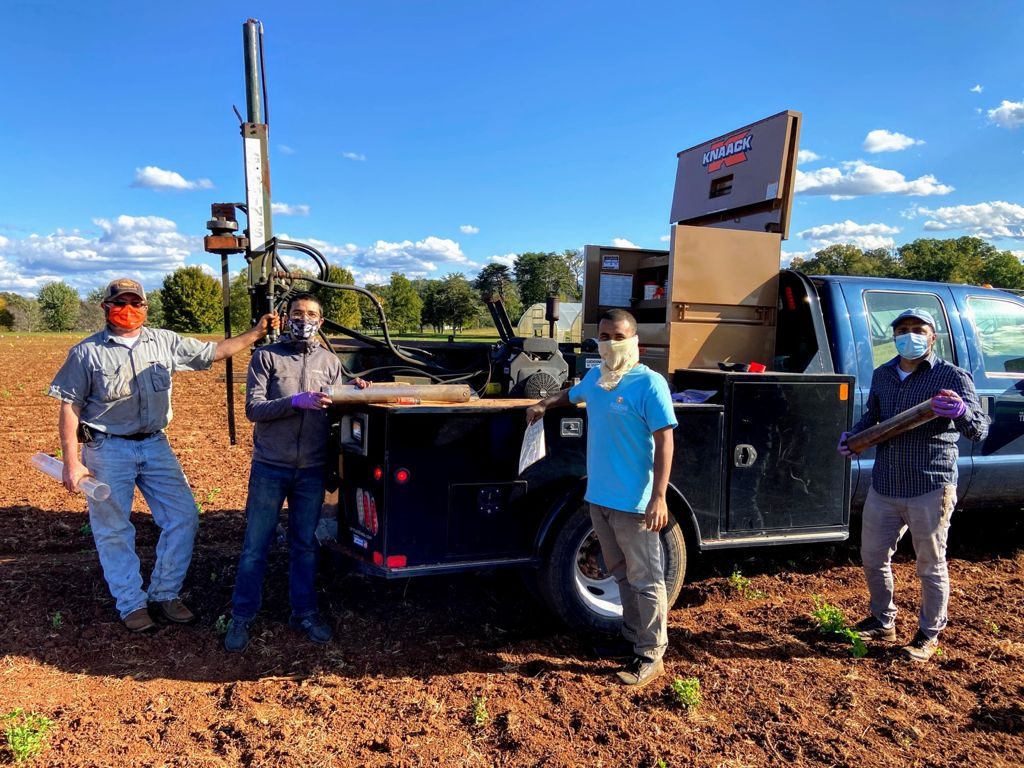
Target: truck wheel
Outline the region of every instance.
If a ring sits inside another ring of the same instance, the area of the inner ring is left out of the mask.
[[[591,522],[588,505],[583,502],[564,522],[556,534],[551,549],[540,570],[540,586],[544,597],[552,611],[573,629],[618,634],[622,616],[621,600],[616,582],[605,570],[599,543]],[[670,609],[681,592],[686,568],[686,545],[681,527],[670,512],[669,525],[661,531],[667,598]]]

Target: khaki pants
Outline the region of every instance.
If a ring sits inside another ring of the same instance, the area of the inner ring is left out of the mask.
[[[894,588],[891,559],[903,534],[909,529],[915,550],[917,574],[921,584],[921,605],[918,628],[929,638],[935,638],[946,626],[949,595],[949,582],[946,555],[947,535],[956,500],[956,486],[948,485],[929,493],[909,498],[886,497],[870,489],[863,509],[861,555],[870,598],[870,612],[886,627],[894,625],[897,610],[894,600]]]
[[[662,547],[659,533],[646,530],[644,526],[644,515],[619,511],[590,503],[590,516],[599,540],[607,569],[618,584],[623,610],[622,635],[634,645],[635,655],[654,661],[661,659],[667,647],[667,604]]]

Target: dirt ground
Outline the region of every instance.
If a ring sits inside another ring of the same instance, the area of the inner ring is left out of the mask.
[[[866,597],[854,545],[734,553],[691,564],[688,584],[669,618],[668,675],[638,693],[612,683],[613,664],[589,658],[586,644],[540,611],[513,573],[386,582],[355,575],[326,560],[319,577],[323,609],[336,628],[336,640],[324,649],[289,631],[284,551],[274,552],[265,607],[248,652],[238,657],[221,651],[217,620],[227,613],[240,540],[251,439],[243,419],[238,446],[228,446],[221,364],[212,372],[175,377],[175,418],[168,432],[204,512],[185,595],[201,616],[193,627],[164,627],[150,636],[129,635],[121,626],[102,577],[87,522],[85,501],[29,467],[34,451],[55,452],[57,404],[43,393],[75,338],[0,336],[0,441],[0,715],[19,706],[54,720],[47,748],[30,764],[57,766],[723,766],[1024,766],[1024,514],[958,514],[951,533],[952,618],[939,655],[925,666],[903,662],[892,646],[872,646],[867,658],[853,659],[845,646],[818,635],[809,616],[815,594],[841,607],[852,621],[866,613]],[[919,595],[908,548],[897,564],[902,640],[910,639]],[[703,703],[687,712],[670,695],[672,679],[698,677]],[[144,569],[152,564],[156,534],[141,499],[135,515]],[[740,594],[727,578],[736,566],[762,596]],[[0,763],[13,760],[0,745]]]

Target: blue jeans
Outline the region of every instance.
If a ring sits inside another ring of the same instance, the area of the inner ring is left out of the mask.
[[[151,511],[154,522],[161,530],[156,549],[156,560],[150,579],[148,601],[162,601],[178,598],[191,560],[194,539],[198,526],[198,514],[192,492],[164,433],[158,433],[144,440],[132,441],[101,435],[83,447],[82,462],[96,478],[110,486],[112,495],[105,501],[88,500],[90,523],[104,575],[121,617],[147,605],[147,593],[143,591],[139,560],[135,551],[135,529],[130,520],[135,487],[139,487]]]
[[[296,469],[253,461],[251,468],[246,509],[247,523],[232,601],[232,616],[237,621],[249,622],[255,617],[261,607],[263,583],[269,550],[275,539],[278,520],[284,500],[288,499],[289,592],[292,616],[302,619],[318,613],[314,583],[316,567],[317,544],[315,533],[324,500],[324,467]]]
[[[930,638],[935,638],[946,626],[950,586],[946,558],[947,535],[956,502],[956,485],[947,485],[932,492],[912,498],[886,497],[870,489],[863,510],[861,555],[870,598],[870,612],[886,627],[893,626],[897,616],[891,560],[903,535],[909,528],[915,549],[917,574],[921,584],[921,603],[919,615],[919,629]]]

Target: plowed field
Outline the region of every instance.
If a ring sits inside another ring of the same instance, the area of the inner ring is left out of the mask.
[[[0,335],[0,655],[0,715],[19,707],[53,720],[47,746],[32,765],[73,766],[781,766],[1024,766],[1024,515],[957,514],[951,534],[952,617],[939,656],[923,666],[903,661],[893,647],[873,645],[865,658],[852,658],[847,645],[819,636],[809,615],[815,594],[842,608],[852,621],[866,614],[866,595],[854,545],[735,553],[691,564],[689,583],[670,615],[667,675],[639,693],[614,685],[614,665],[588,657],[588,644],[552,622],[511,573],[386,582],[351,574],[325,559],[319,578],[323,610],[336,629],[336,641],[323,649],[288,630],[285,551],[273,553],[265,605],[248,652],[237,657],[220,649],[217,619],[226,615],[241,536],[251,441],[243,418],[238,446],[228,446],[221,363],[211,372],[176,376],[171,439],[204,512],[185,595],[201,616],[193,627],[163,627],[149,636],[129,635],[121,626],[101,574],[87,522],[85,500],[30,468],[34,451],[56,452],[57,403],[43,395],[74,337]],[[902,641],[914,631],[918,594],[910,546],[905,544],[897,565]],[[152,564],[156,531],[140,498],[134,515],[144,569]],[[702,703],[687,711],[671,695],[673,679],[699,678]],[[728,577],[736,567],[751,583],[745,595]],[[0,745],[0,763],[14,758]]]

